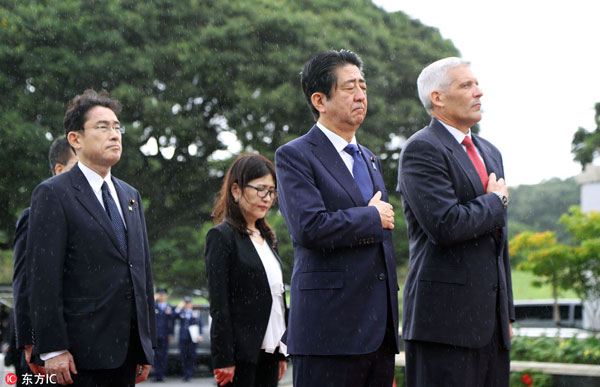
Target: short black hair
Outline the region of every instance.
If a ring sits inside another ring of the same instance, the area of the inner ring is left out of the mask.
[[[75,155],[71,148],[69,143],[65,136],[61,136],[56,138],[51,145],[49,152],[49,162],[52,176],[55,174],[55,166],[58,164],[67,165],[70,159],[75,157]]]
[[[119,101],[109,97],[109,93],[105,90],[98,92],[92,89],[87,89],[80,95],[78,95],[68,102],[67,109],[64,117],[63,124],[65,131],[65,135],[72,131],[79,131],[83,130],[86,119],[86,113],[95,106],[102,106],[110,109],[118,116],[121,110],[121,105]]]
[[[353,52],[342,49],[338,51],[334,50],[321,52],[308,61],[301,73],[301,85],[307,102],[315,119],[318,120],[319,116],[318,110],[313,106],[311,98],[314,93],[319,92],[324,93],[328,100],[330,98],[332,87],[337,86],[337,77],[335,71],[338,68],[350,64],[357,66],[362,75],[362,61],[360,57]]]

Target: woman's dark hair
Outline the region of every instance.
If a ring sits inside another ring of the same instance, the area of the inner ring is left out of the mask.
[[[231,225],[233,229],[241,234],[246,235],[250,234],[239,206],[236,202],[231,192],[231,188],[235,182],[240,188],[243,195],[244,189],[250,181],[271,174],[276,185],[276,177],[275,168],[272,162],[263,156],[256,154],[240,154],[234,161],[225,175],[220,192],[212,213],[214,224],[218,224],[224,221]],[[256,220],[256,226],[261,233],[270,245],[275,246],[276,242],[276,237],[274,232],[264,218]]]
[[[312,95],[317,92],[324,93],[328,100],[331,96],[331,91],[333,87],[337,85],[336,69],[349,64],[354,65],[362,72],[362,61],[358,55],[353,52],[341,49],[343,50],[338,51],[332,50],[319,53],[308,62],[301,73],[301,85],[308,105],[315,119],[319,120],[319,113],[312,103]]]

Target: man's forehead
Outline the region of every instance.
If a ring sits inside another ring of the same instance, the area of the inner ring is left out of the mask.
[[[365,79],[363,74],[357,66],[350,64],[343,66],[336,69],[337,78],[337,84],[341,85],[349,83],[356,83],[354,82],[366,83]]]

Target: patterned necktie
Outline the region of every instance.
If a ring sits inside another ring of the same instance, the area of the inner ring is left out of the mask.
[[[121,249],[127,256],[127,242],[126,231],[120,215],[116,204],[112,196],[109,191],[108,185],[105,180],[101,188],[102,192],[102,196],[106,211],[110,219],[118,240]]]
[[[476,169],[485,190],[487,189],[488,182],[489,178],[488,179],[487,171],[481,159],[478,155],[474,145],[470,137],[466,135],[462,143],[466,148],[468,155]]]
[[[368,170],[367,166],[358,149],[357,145],[349,144],[343,150],[353,157],[354,163],[352,170],[353,176],[355,181],[359,188],[366,203],[369,202],[373,195],[373,186]]]

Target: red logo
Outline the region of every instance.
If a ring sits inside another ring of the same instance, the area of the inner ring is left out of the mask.
[[[9,373],[5,375],[5,380],[8,385],[15,385],[17,382],[17,378],[16,374],[12,373]]]

